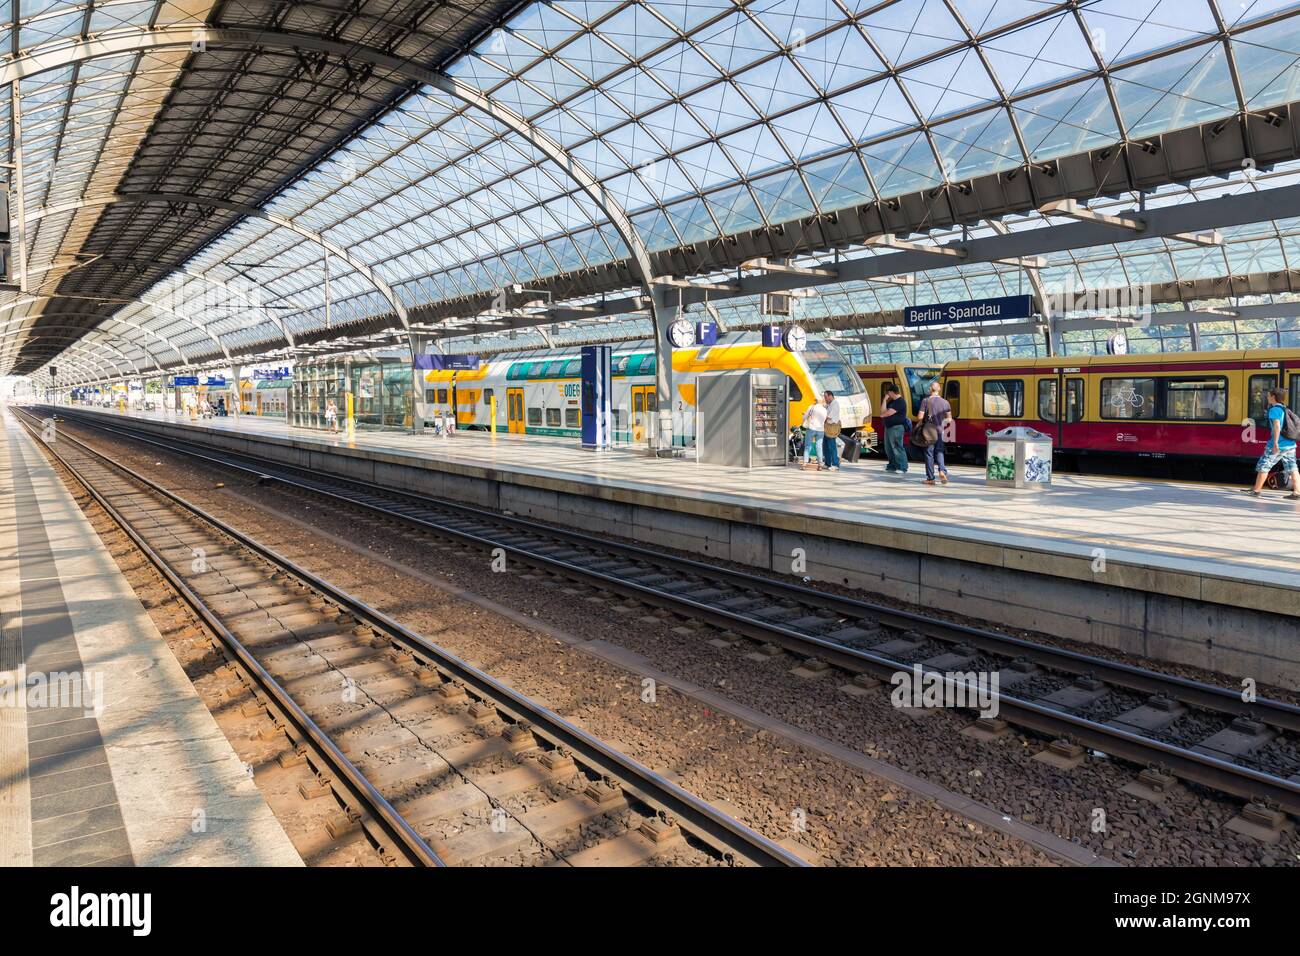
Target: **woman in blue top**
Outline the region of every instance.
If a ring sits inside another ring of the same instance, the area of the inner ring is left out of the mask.
[[[1259,497],[1269,474],[1276,463],[1281,461],[1285,472],[1289,472],[1291,492],[1286,497],[1291,500],[1300,500],[1300,472],[1297,468],[1296,441],[1282,436],[1282,430],[1286,418],[1285,389],[1275,388],[1268,392],[1268,419],[1270,431],[1264,452],[1257,464],[1255,486],[1246,493]]]

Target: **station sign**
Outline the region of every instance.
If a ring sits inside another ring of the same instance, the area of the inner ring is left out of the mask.
[[[290,377],[290,369],[285,367],[270,369],[253,369],[253,380],[282,380]]]
[[[210,387],[216,386],[217,387],[225,386],[227,384],[225,376],[207,376],[205,382],[206,385]]]
[[[415,368],[422,370],[440,370],[444,371],[465,370],[476,370],[480,367],[481,361],[479,355],[449,354],[416,354],[415,359]]]
[[[198,386],[199,382],[198,376],[172,376],[172,387]]]
[[[703,346],[712,346],[717,344],[718,338],[718,326],[716,322],[709,320],[700,321],[695,324],[695,344]]]
[[[906,306],[903,310],[903,326],[913,328],[958,324],[1030,319],[1034,313],[1033,297],[1029,295],[1011,296],[950,302],[919,306]]]
[[[762,325],[762,343],[764,347],[775,348],[783,348],[788,351],[795,352],[801,352],[806,348],[807,335],[803,327],[797,324],[793,324],[783,328],[781,324],[769,324]]]

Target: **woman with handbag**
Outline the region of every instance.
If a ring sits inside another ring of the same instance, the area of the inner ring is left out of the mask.
[[[936,473],[942,484],[948,484],[949,477],[946,467],[943,431],[944,424],[951,414],[951,404],[940,395],[940,383],[936,381],[931,383],[929,396],[923,400],[918,418],[918,426],[913,433],[913,443],[925,449],[926,485],[935,486]]]
[[[802,424],[805,430],[802,464],[806,468],[810,463],[810,456],[817,458],[820,465],[823,456],[821,446],[826,420],[826,406],[819,400],[812,403],[806,411],[803,417]]]

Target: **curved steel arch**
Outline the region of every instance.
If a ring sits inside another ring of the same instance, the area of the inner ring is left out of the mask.
[[[145,327],[113,316],[105,316],[100,313],[88,312],[54,312],[14,317],[0,321],[0,330],[16,322],[34,320],[46,317],[92,318],[101,321],[112,322],[132,328],[156,339],[178,354],[183,364],[189,364],[189,360],[184,351],[167,337]],[[141,349],[153,362],[155,366],[162,370],[155,353],[143,345],[140,340],[122,339]],[[87,330],[77,326],[61,326],[42,325],[42,329],[56,328],[61,330],[94,332],[98,329]]]
[[[124,338],[118,338],[114,341],[121,341],[141,349],[157,371],[161,373],[165,371],[157,359],[153,352],[133,340],[128,340]],[[110,349],[115,353],[133,363],[133,359],[126,353],[116,346],[93,339],[89,344]],[[68,325],[42,325],[37,331],[53,330],[62,331],[86,331],[84,327]],[[0,323],[1,327],[9,323]],[[78,340],[83,341],[84,337]]]
[[[307,49],[367,63],[434,88],[486,114],[526,140],[562,169],[608,218],[627,247],[648,294],[654,278],[648,251],[619,203],[611,197],[590,172],[573,158],[550,136],[475,89],[447,75],[377,49],[306,34],[283,31],[184,26],[147,30],[71,42],[57,41],[33,48],[26,56],[0,66],[0,85],[8,85],[34,74],[94,58],[176,46],[200,49],[204,46],[258,47],[287,50]]]
[[[214,285],[227,291],[242,296],[247,300],[250,298],[247,292],[220,279],[214,278],[204,273],[182,267],[172,267],[172,273],[182,275]],[[267,306],[254,303],[254,308],[261,308],[267,315],[267,319],[279,329],[282,336],[291,349],[296,347],[296,341],[284,322]],[[290,299],[290,296],[283,296],[284,299]],[[215,269],[217,265],[210,267]]]
[[[305,239],[316,243],[345,262],[371,282],[390,304],[405,329],[409,331],[410,323],[406,310],[390,286],[367,265],[321,235],[296,224],[291,220],[255,206],[183,193],[160,193],[120,194],[84,198],[70,202],[39,208],[25,216],[25,224],[33,223],[47,216],[94,207],[121,203],[132,204],[161,203],[207,206],[250,218],[260,219],[289,230]],[[277,322],[288,342],[293,343],[282,323]]]
[[[66,364],[74,369],[83,377],[72,381],[68,385],[73,386],[99,380],[94,375],[94,369],[78,359],[60,359],[60,364]],[[31,373],[29,378],[43,373],[50,382],[50,387],[61,387],[49,375],[45,369],[48,367],[48,363]]]
[[[77,354],[83,355],[97,363],[102,364],[107,363],[112,365],[117,376],[127,376],[131,374],[140,374],[137,366],[119,350],[109,350],[107,354],[103,354],[84,346],[78,346]],[[49,343],[42,346],[38,345],[36,350],[37,355],[49,354],[45,361],[45,365],[58,361],[64,350],[72,346]],[[126,360],[131,369],[125,372],[114,356],[114,351],[119,356]],[[96,345],[96,349],[103,347]],[[92,368],[97,367],[92,364]]]
[[[129,300],[149,307],[165,314],[172,315],[186,322],[192,327],[207,336],[229,361],[232,357],[228,349],[216,334],[207,326],[186,315],[141,298]],[[22,305],[32,304],[40,299],[65,298],[57,295],[50,295],[15,301],[0,306],[0,312]],[[189,360],[180,349],[164,337],[141,326],[135,326],[142,330],[155,335],[181,354],[187,365]],[[76,314],[102,319],[111,318],[98,313],[56,313],[70,315]],[[115,319],[126,324],[125,320]]]
[[[105,361],[105,356],[97,354],[90,347],[81,345],[77,342],[56,346],[52,342],[49,348],[57,348],[61,351],[56,352],[43,364],[42,368],[57,360],[64,349],[71,349],[99,362]],[[125,374],[120,365],[110,356],[107,357],[119,375]],[[137,375],[140,375],[139,369],[131,359],[127,358],[128,363]],[[103,347],[101,343],[95,347]],[[91,368],[96,367],[91,364]]]
[[[112,356],[116,355],[123,359],[130,367],[132,372],[137,376],[142,374],[141,369],[134,359],[119,348],[106,342],[92,342],[85,345],[81,348],[86,354],[102,360],[106,358],[111,360]],[[114,368],[121,374],[129,374],[122,372],[116,361],[113,361]],[[96,354],[95,350],[99,350],[105,354]]]

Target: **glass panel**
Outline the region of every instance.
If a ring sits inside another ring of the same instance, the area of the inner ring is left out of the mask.
[[[983,409],[985,417],[1005,417],[1022,418],[1024,410],[1024,381],[1017,379],[1010,380],[993,380],[984,382]]]
[[[1261,374],[1250,376],[1248,380],[1247,416],[1262,425],[1267,419],[1267,392],[1277,386],[1277,374]]]
[[[1125,420],[1152,419],[1156,418],[1156,378],[1107,378],[1101,380],[1101,418],[1106,419]]]
[[[1038,413],[1041,420],[1054,423],[1058,421],[1059,414],[1058,403],[1058,383],[1056,379],[1041,379],[1038,384]]]
[[[1227,416],[1227,379],[1223,378],[1182,380],[1165,379],[1165,418],[1190,421],[1224,421]]]
[[[1067,380],[1066,409],[1066,423],[1072,423],[1082,421],[1085,413],[1085,380],[1081,378],[1072,378]]]

